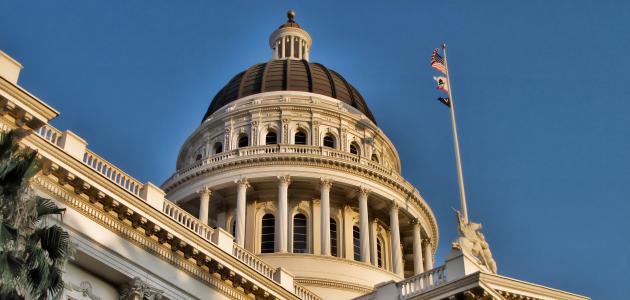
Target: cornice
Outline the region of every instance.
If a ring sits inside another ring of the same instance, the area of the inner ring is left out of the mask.
[[[316,286],[355,291],[365,294],[373,292],[374,290],[373,288],[368,286],[355,284],[349,284],[349,283],[336,280],[328,279],[324,279],[309,277],[296,277],[294,280],[299,283],[308,286]]]
[[[26,105],[26,111],[29,111],[39,118],[41,118],[42,123],[46,123],[59,115],[58,111],[48,105],[38,98],[19,86],[10,82],[4,78],[0,76],[0,90],[6,93],[10,96],[18,100],[18,102]]]

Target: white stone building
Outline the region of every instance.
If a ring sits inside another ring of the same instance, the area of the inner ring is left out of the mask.
[[[32,185],[38,193],[56,201],[68,210],[62,220],[58,220],[70,233],[76,253],[65,274],[67,299],[477,299],[589,299],[581,296],[493,274],[477,257],[464,250],[453,250],[445,263],[436,266],[433,260],[439,237],[437,223],[429,205],[414,186],[400,176],[401,162],[395,147],[378,126],[361,94],[338,73],[310,60],[311,36],[289,16],[289,20],[271,34],[272,60],[255,65],[236,75],[213,99],[200,125],[182,145],[174,174],[159,187],[149,182],[143,184],[87,148],[87,142],[69,130],[61,131],[47,124],[60,113],[17,84],[22,65],[0,51],[0,124],[2,131],[21,126],[34,132],[22,141],[25,145],[37,150],[45,168]]]

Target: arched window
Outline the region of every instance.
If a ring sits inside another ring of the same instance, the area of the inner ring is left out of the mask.
[[[299,213],[294,216],[293,221],[293,253],[307,253],[307,217],[303,214]]]
[[[384,266],[383,259],[384,255],[383,254],[383,243],[381,237],[377,238],[377,265],[380,269],[381,268]]]
[[[354,256],[354,260],[359,261],[361,260],[360,245],[360,231],[358,227],[357,226],[353,226],[353,242]]]
[[[277,54],[278,58],[281,58],[282,56],[282,41],[279,39],[277,42],[276,49],[277,47]]]
[[[285,53],[284,57],[289,58],[291,55],[291,39],[290,37],[286,37],[284,47]]]
[[[330,221],[330,235],[331,255],[333,256],[337,256],[337,224],[335,219],[331,218]]]
[[[356,142],[352,142],[350,145],[350,151],[352,154],[359,155],[360,153],[359,154],[359,149],[360,149],[357,143]]]
[[[335,148],[335,137],[331,134],[329,133],[325,135],[323,139],[323,146],[326,147]]]
[[[202,156],[201,154],[197,154],[195,158],[196,162],[197,161],[201,160]]]
[[[214,145],[213,150],[214,148],[214,154],[218,154],[223,152],[223,150],[222,143],[218,142],[217,141]]]
[[[239,148],[243,147],[247,147],[249,144],[249,139],[247,135],[244,134],[240,136],[238,140],[238,146]]]
[[[275,250],[275,219],[274,215],[270,214],[265,214],[262,219],[261,229],[261,253],[273,253]]]
[[[296,145],[306,145],[307,143],[307,137],[305,132],[301,130],[300,130],[295,133],[294,140]]]
[[[270,131],[266,134],[265,139],[265,143],[266,145],[270,145],[277,144],[277,136],[276,132],[272,131]]]
[[[300,38],[298,37],[294,37],[294,47],[293,45],[294,52],[294,56],[295,58],[299,58],[300,43]]]
[[[372,154],[371,159],[373,161],[377,163],[379,163],[379,160],[377,154]]]

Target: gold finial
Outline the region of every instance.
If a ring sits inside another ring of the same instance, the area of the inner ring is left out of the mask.
[[[293,10],[289,10],[287,13],[288,21],[290,22],[294,22],[295,15],[295,11]]]

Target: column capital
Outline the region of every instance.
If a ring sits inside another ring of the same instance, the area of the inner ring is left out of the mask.
[[[314,205],[320,205],[321,201],[320,199],[312,199],[313,206]]]
[[[393,201],[392,207],[391,205],[390,210],[398,211],[399,210],[399,206],[396,202],[395,200],[391,200]]]
[[[333,184],[334,180],[330,178],[321,177],[320,180],[322,188],[323,187],[331,188]]]
[[[279,182],[279,183],[283,183],[290,184],[291,182],[291,176],[289,175],[284,175],[280,176],[277,176],[277,178]]]
[[[129,282],[123,286],[119,292],[120,294],[120,299],[128,300],[139,299],[143,299],[158,300],[163,298],[164,291],[154,288],[141,280],[140,277],[135,277]]]
[[[433,244],[431,239],[429,238],[423,238],[422,240],[422,244],[425,246],[427,246],[431,247],[432,245]]]
[[[242,178],[237,179],[234,181],[237,185],[241,186],[245,186],[245,188],[249,188],[251,186],[247,178],[242,177]]]
[[[358,192],[360,196],[364,196],[367,197],[372,191],[371,189],[365,186],[359,186],[357,189]]]
[[[409,222],[410,225],[419,226],[421,225],[420,219],[418,218],[412,218]]]
[[[196,193],[200,195],[206,195],[210,196],[212,192],[212,191],[209,186],[204,186],[196,190]]]

